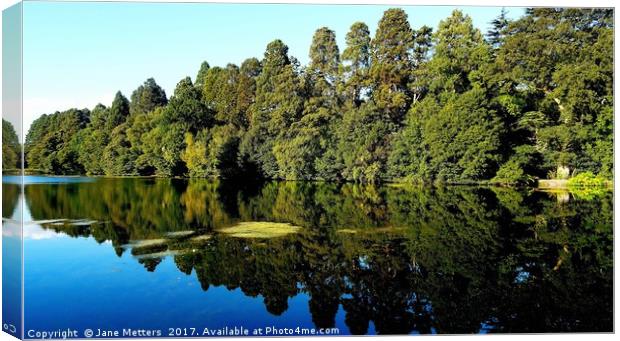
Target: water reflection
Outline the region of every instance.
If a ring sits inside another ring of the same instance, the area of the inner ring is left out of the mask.
[[[265,309],[273,315],[281,315],[288,309],[289,299],[302,293],[308,296],[309,313],[315,326],[321,328],[334,327],[336,312],[342,307],[349,333],[367,334],[371,323],[379,334],[430,333],[612,331],[613,260],[612,193],[602,193],[585,199],[573,196],[559,200],[555,194],[494,188],[416,188],[389,186],[382,187],[293,182],[246,185],[199,180],[122,178],[56,184],[42,183],[25,186],[25,199],[33,219],[47,230],[72,236],[92,237],[100,243],[108,241],[118,256],[128,253],[148,271],[156,271],[163,258],[172,257],[179,271],[198,278],[203,290],[216,286],[242,290],[247,297],[263,297]],[[238,237],[220,230],[252,222],[284,223],[300,227],[295,233]],[[15,210],[18,191],[5,183],[3,194],[3,211]]]

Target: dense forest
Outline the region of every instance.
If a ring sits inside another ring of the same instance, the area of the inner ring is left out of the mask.
[[[510,21],[503,9],[486,33],[475,28],[470,17],[456,9],[434,29],[426,26],[413,30],[403,9],[394,8],[384,12],[373,37],[365,23],[355,22],[346,35],[346,45],[342,52],[336,43],[335,32],[324,26],[313,35],[308,65],[302,66],[280,39],[269,43],[262,59],[248,58],[239,66],[232,64],[220,67],[203,62],[194,81],[189,77],[180,80],[170,99],[151,77],[127,98],[119,92],[109,107],[100,104],[92,109],[73,109],[42,116],[32,124],[25,140],[25,162],[28,169],[50,174],[143,175],[231,178],[240,175],[275,179],[373,182],[394,181],[459,183],[486,180],[498,183],[524,184],[538,178],[567,178],[587,171],[610,179],[613,174],[613,9],[528,9],[520,19]]]

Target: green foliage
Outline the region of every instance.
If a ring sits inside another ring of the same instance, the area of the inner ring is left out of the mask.
[[[217,126],[209,130],[204,130],[198,133],[195,137],[191,134],[187,133],[185,138],[186,148],[181,156],[182,160],[186,163],[190,177],[200,177],[231,178],[239,174],[240,168],[237,158],[240,140],[239,131],[232,125]]]
[[[311,77],[323,77],[328,78],[325,80],[333,82],[335,80],[330,78],[337,75],[340,62],[340,53],[336,41],[335,32],[326,27],[322,27],[315,32],[309,52],[310,62],[309,68]]]
[[[382,116],[371,103],[366,103],[357,108],[350,108],[345,113],[336,133],[337,141],[337,154],[341,161],[340,177],[346,179],[358,182],[381,182],[385,173],[385,165],[388,154],[390,131],[390,125],[382,120]]]
[[[363,89],[368,86],[368,81],[370,62],[371,40],[369,28],[365,23],[359,22],[355,22],[351,27],[346,36],[346,47],[342,54],[343,70],[345,81],[343,92],[343,96],[350,102],[357,103],[363,99],[361,98]]]
[[[297,72],[288,56],[288,48],[281,40],[276,40],[268,44],[262,64],[262,70],[256,81],[256,100],[250,108],[251,121],[249,129],[241,146],[244,157],[258,166],[264,176],[271,178],[282,178],[273,150],[276,141],[283,138],[292,124],[299,119],[302,107],[301,87]]]
[[[195,79],[195,85],[200,89],[202,89],[205,85],[207,74],[210,68],[210,64],[206,61],[204,61],[201,65],[198,73]]]
[[[131,96],[130,111],[132,115],[145,114],[150,112],[159,107],[165,106],[167,103],[167,98],[164,90],[157,84],[153,78],[148,78],[144,84],[140,86],[133,92]]]
[[[195,132],[209,127],[213,124],[214,118],[213,112],[204,104],[203,97],[200,91],[194,87],[190,78],[186,77],[177,84],[173,95],[163,112],[164,123],[181,125],[185,130]]]
[[[105,129],[110,132],[125,121],[129,115],[130,111],[130,105],[128,99],[122,95],[121,91],[117,92],[110,108],[107,114],[105,121]]]
[[[135,163],[138,156],[132,148],[127,136],[128,123],[123,123],[113,130],[110,136],[110,140],[103,152],[103,170],[106,175],[137,175]]]
[[[185,139],[186,147],[181,157],[186,164],[189,172],[189,177],[208,177],[213,175],[210,171],[209,167],[210,165],[210,160],[206,157],[208,156],[207,149],[207,132],[203,130],[195,137],[190,133],[186,133]]]
[[[533,174],[539,173],[537,166],[541,164],[541,156],[535,148],[531,146],[524,145],[516,147],[514,153],[509,160],[500,167],[495,176],[491,181],[495,183],[514,185],[532,185],[534,182]]]
[[[612,183],[600,175],[595,175],[591,172],[583,172],[569,179],[567,185],[571,194],[575,197],[581,200],[593,200],[597,198],[603,197],[612,190]]]
[[[483,66],[491,61],[490,47],[486,44],[480,31],[473,26],[472,19],[459,10],[455,10],[450,17],[440,22],[438,30],[433,34],[434,50],[433,56],[425,67],[424,74],[428,79],[428,87],[431,92],[439,95],[454,92],[461,93],[469,90],[476,79],[479,71]]]
[[[142,141],[145,149],[145,160],[141,162],[155,168],[155,174],[162,176],[181,176],[186,175],[187,168],[181,157],[182,153],[186,147],[185,141],[186,127],[183,123],[173,123],[168,125],[157,125],[142,137]]]
[[[92,124],[89,128],[91,135],[84,137],[84,151],[80,154],[88,174],[125,175],[138,175],[149,174],[153,173],[153,168],[141,164],[138,160],[143,152],[141,148],[141,135],[147,132],[149,126],[145,123],[149,114],[155,110],[163,108],[167,105],[167,99],[164,90],[155,83],[154,79],[150,78],[132,93],[129,111],[127,113],[126,99],[118,94],[110,109],[106,122],[108,129],[104,131],[97,129],[97,124]],[[122,123],[118,124],[110,131],[108,121],[116,116],[128,117]],[[99,110],[105,111],[104,107]]]
[[[501,126],[494,112],[485,107],[484,93],[477,88],[461,95],[453,95],[443,104],[430,97],[412,108],[408,116],[408,123],[403,132],[396,140],[393,154],[390,159],[391,173],[398,177],[454,182],[459,181],[488,179],[495,171],[498,163],[499,137]]]
[[[203,93],[204,101],[209,109],[213,112],[216,120],[220,124],[227,124],[232,123],[239,127],[245,127],[247,124],[246,110],[253,99],[253,78],[252,74],[254,70],[245,70],[244,79],[244,85],[240,84],[241,73],[239,67],[233,64],[228,64],[225,68],[215,67],[211,68],[206,72],[203,83]],[[245,102],[242,104],[237,104],[238,99]],[[250,89],[239,88],[249,86]]]
[[[492,28],[488,30],[486,35],[488,43],[493,47],[497,49],[501,46],[506,35],[506,29],[509,23],[507,16],[507,12],[505,8],[502,8],[500,14],[494,19],[490,23]]]
[[[401,9],[388,9],[384,14],[380,21],[374,38],[371,43],[371,62],[370,73],[372,80],[372,95],[378,110],[385,112],[394,122],[400,123],[406,112],[411,102],[408,86],[410,79],[410,71],[412,67],[411,55],[414,44],[414,35],[408,21],[407,14]]]
[[[236,112],[244,116],[239,117],[240,122],[236,123],[241,127],[246,128],[251,120],[251,114],[249,110],[255,100],[256,84],[256,78],[261,72],[262,67],[260,61],[255,58],[248,58],[241,64],[236,94],[236,106],[237,104]]]
[[[283,138],[276,142],[273,148],[273,152],[279,168],[280,176],[285,179],[306,180],[318,178],[318,172],[315,165],[317,161],[326,151],[331,136],[328,128],[330,123],[337,114],[338,107],[337,92],[339,55],[334,32],[324,27],[316,31],[309,53],[311,62],[306,73],[306,99],[303,112],[299,121],[292,123],[287,133]]]
[[[457,9],[435,29],[425,26],[412,30],[406,12],[396,7],[385,11],[372,38],[367,24],[356,21],[346,33],[344,50],[340,53],[335,32],[326,26],[315,31],[309,51],[309,64],[302,67],[283,41],[275,40],[268,44],[262,59],[248,58],[240,65],[212,66],[203,61],[194,82],[188,77],[179,81],[170,100],[151,77],[131,94],[131,102],[119,92],[109,108],[99,104],[91,112],[76,109],[39,117],[31,126],[24,143],[26,167],[55,174],[191,176],[226,178],[241,175],[274,179],[372,182],[387,181],[429,182],[466,182],[491,180],[503,185],[525,185],[544,177],[563,177],[586,172],[613,178],[613,10],[531,8],[518,20],[509,20],[503,9],[485,36],[473,24],[472,19]],[[18,144],[6,125],[8,141],[3,139],[4,164],[18,164]]]
[[[64,112],[57,112],[52,115],[44,115],[33,122],[34,129],[32,135],[26,140],[25,155],[27,162],[28,168],[51,174],[79,174],[84,172],[84,166],[78,161],[79,155],[78,147],[81,144],[72,142],[74,137],[79,131],[87,126],[89,119],[89,110],[84,110],[71,109]]]
[[[146,157],[145,150],[148,147],[143,144],[143,137],[157,124],[157,120],[162,116],[163,107],[157,107],[154,111],[146,114],[140,114],[131,118],[131,123],[126,131],[126,138],[129,144],[130,153],[135,158],[133,161],[136,174],[145,175],[153,175],[155,171],[155,167],[149,163]]]
[[[519,131],[508,132],[514,137],[511,143],[534,145],[545,158],[544,166],[550,173],[557,173],[561,169],[571,172],[588,170],[610,175],[614,165],[610,161],[611,152],[609,148],[612,137],[609,130],[609,114],[613,67],[610,37],[613,33],[612,12],[606,9],[560,9],[539,8],[528,10],[525,16],[507,25],[502,45],[497,49],[491,82],[500,86],[498,91],[523,99],[522,112],[530,116],[521,118],[518,112],[515,120],[525,123],[529,136],[524,140],[519,140]]]
[[[568,187],[603,187],[607,186],[608,182],[604,177],[595,175],[591,172],[585,172],[577,175],[568,180]]]
[[[21,169],[21,148],[18,137],[14,129],[13,125],[9,122],[3,119],[2,122],[2,167],[3,171],[13,169]]]

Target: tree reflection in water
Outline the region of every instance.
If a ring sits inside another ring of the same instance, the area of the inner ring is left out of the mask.
[[[180,272],[197,276],[204,290],[222,285],[230,289],[240,288],[247,296],[263,296],[266,311],[278,316],[287,310],[289,298],[305,292],[309,297],[309,310],[316,327],[333,327],[339,306],[345,310],[345,321],[351,334],[367,334],[371,321],[379,334],[430,333],[476,333],[484,326],[494,332],[612,331],[613,257],[612,193],[602,193],[584,198],[571,195],[571,200],[558,200],[554,194],[498,188],[447,187],[433,188],[292,182],[243,185],[204,180],[158,179],[135,179],[124,178],[83,183],[26,185],[25,196],[33,220],[67,219],[42,226],[73,236],[91,236],[99,242],[110,241],[118,257],[129,251],[149,271],[155,271],[164,257],[173,257]],[[302,227],[299,232],[276,238],[235,238],[219,233],[217,229],[254,221],[288,223]],[[17,191],[4,184],[3,211],[15,210]],[[79,219],[95,220],[93,224],[75,223]],[[135,241],[150,241],[142,245]]]

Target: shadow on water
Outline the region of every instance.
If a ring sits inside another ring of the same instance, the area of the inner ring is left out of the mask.
[[[302,293],[307,294],[309,311],[316,328],[333,327],[339,306],[345,311],[345,322],[352,334],[368,334],[371,321],[379,334],[432,333],[613,331],[613,228],[612,193],[602,193],[597,196],[560,198],[556,194],[496,188],[449,187],[437,188],[378,187],[346,184],[288,182],[254,185],[201,180],[161,179],[100,179],[96,181],[58,184],[43,183],[26,185],[25,198],[33,219],[47,229],[73,236],[91,237],[100,243],[108,241],[118,256],[128,252],[149,271],[155,271],[165,257],[172,257],[180,273],[197,276],[203,290],[222,285],[230,289],[240,288],[249,297],[263,296],[266,311],[278,316],[288,310],[288,299]],[[280,224],[271,227],[295,226],[294,232],[274,235],[251,234],[255,222]],[[4,185],[3,203],[5,212],[15,205],[11,185]],[[224,233],[222,229],[240,227],[245,229],[241,237]]]

